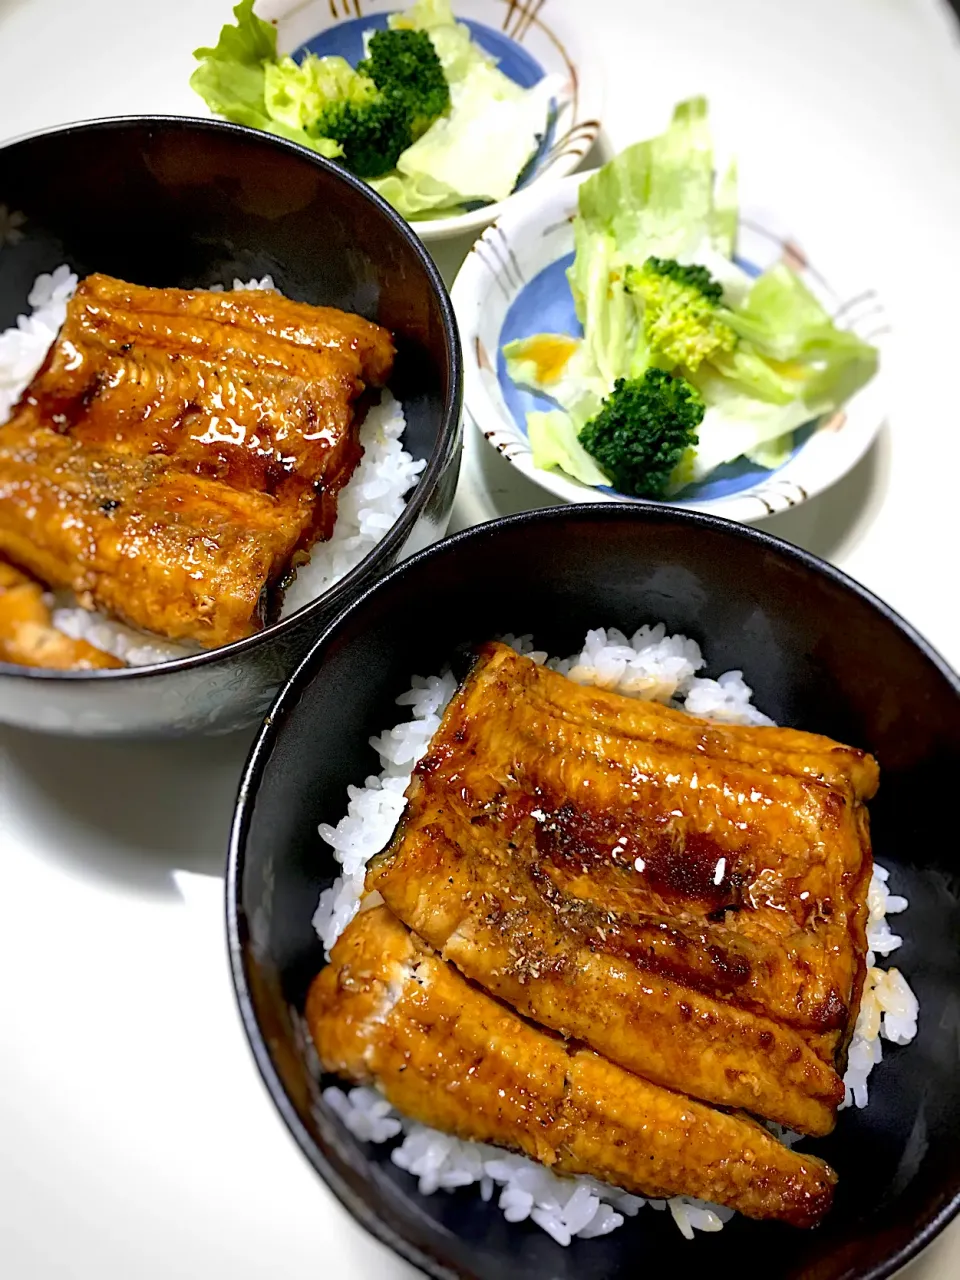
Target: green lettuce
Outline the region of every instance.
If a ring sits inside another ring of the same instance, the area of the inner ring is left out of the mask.
[[[409,29],[425,31],[429,34],[449,85],[466,78],[471,69],[479,65],[495,66],[495,60],[472,40],[467,24],[456,22],[449,0],[419,0],[409,10],[388,16],[388,25],[395,29]]]
[[[624,262],[639,265],[650,255],[687,261],[704,243],[729,254],[732,249],[731,227],[736,225],[736,169],[729,170],[724,185],[724,203],[718,210],[714,200],[714,160],[705,99],[699,97],[677,105],[669,128],[660,136],[630,146],[583,183],[579,190],[579,216],[587,233],[612,234]]]
[[[264,66],[264,101],[267,112],[273,122],[282,124],[293,130],[302,130],[310,136],[313,126],[326,108],[336,101],[350,101],[358,103],[368,100],[376,94],[376,86],[366,77],[358,74],[345,59],[334,56],[319,58],[308,54],[300,65],[288,56]]]
[[[194,51],[194,56],[200,63],[191,76],[190,84],[215,113],[235,122],[262,128],[269,122],[264,100],[264,64],[276,58],[276,33],[273,27],[257,18],[253,11],[253,0],[241,0],[233,10],[237,25],[223,25],[217,46],[200,48]]]
[[[518,175],[535,149],[538,133],[543,131],[547,109],[531,91],[522,89],[497,69],[479,62],[459,81],[452,84],[450,113],[437,119],[416,142],[401,154],[397,166],[399,210],[409,216],[419,212],[419,203],[425,191],[430,209],[437,206],[439,196],[450,209],[472,200],[494,201],[504,199],[515,187]],[[396,188],[389,182],[375,184],[383,194]]]
[[[707,478],[716,468],[746,455],[759,466],[780,465],[789,455],[793,430],[811,420],[810,411],[800,399],[784,405],[776,405],[731,391],[708,406],[698,430],[698,439],[687,482],[698,482]]]
[[[234,9],[235,25],[225,24],[221,30],[217,46],[195,49],[194,57],[203,61],[207,60],[253,67],[275,59],[277,54],[276,30],[273,25],[258,18],[253,12],[253,0],[240,0]]]
[[[546,470],[559,469],[584,484],[592,487],[610,484],[609,479],[579,441],[576,427],[569,414],[560,409],[546,412],[533,411],[528,414],[527,422],[528,434],[535,465]]]
[[[511,193],[545,129],[553,86],[548,80],[530,90],[522,89],[497,68],[496,61],[472,40],[468,26],[455,20],[449,0],[418,0],[409,11],[389,16],[390,27],[426,31],[432,41],[451,91],[451,107],[402,153],[396,170],[370,182],[404,217],[428,218],[456,212],[465,202],[501,200]],[[376,91],[372,82],[341,58],[307,55],[299,64],[289,57],[278,57],[276,29],[254,14],[254,0],[240,0],[233,11],[235,23],[223,26],[217,45],[195,50],[198,63],[190,83],[216,115],[296,141],[332,159],[344,156],[343,148],[316,128],[327,106],[343,102],[361,103]]]
[[[467,25],[456,22],[448,0],[420,0],[407,12],[389,16],[389,26],[427,30],[442,65],[451,93],[451,107],[399,159],[396,172],[371,183],[405,217],[455,212],[463,203],[497,201],[509,196],[545,129],[549,105],[549,83],[524,90],[497,68],[494,61],[471,38]]]
[[[823,307],[800,278],[784,264],[777,264],[758,278],[743,305],[732,312],[730,324],[762,357],[793,370],[801,384],[800,393],[812,412],[826,412],[847,400],[873,377],[879,367],[877,350],[848,330],[838,328]]]
[[[590,353],[583,341],[552,335],[536,335],[509,343],[503,349],[508,375],[515,383],[548,396],[560,407],[547,412],[531,411],[527,416],[527,431],[535,465],[546,470],[559,469],[588,485],[609,484],[610,480],[579,442],[578,433],[599,411],[608,389],[603,378],[597,375]]]
[[[557,336],[540,334],[505,346],[508,373],[514,381],[550,397],[559,408],[527,423],[537,465],[561,468],[581,480],[584,474],[583,458],[569,445],[611,392],[616,379],[640,377],[651,356],[644,338],[644,302],[627,288],[628,273],[651,257],[703,265],[722,290],[716,316],[738,336],[733,350],[718,350],[693,371],[680,365],[669,370],[695,384],[707,407],[696,447],[688,451],[676,473],[676,484],[700,481],[718,467],[744,455],[761,467],[779,467],[790,455],[796,428],[847,400],[876,373],[877,351],[852,333],[838,328],[805,283],[783,263],[753,279],[733,261],[738,220],[736,166],[732,163],[718,182],[704,98],[679,104],[665,133],[627,148],[581,184],[573,227],[575,258],[567,274],[582,335],[560,376],[543,377],[536,353]]]
[[[223,25],[217,45],[196,49],[193,56],[200,62],[189,82],[214,113],[232,121],[285,137],[333,159],[343,153],[337,142],[313,134],[309,129],[310,115],[318,101],[327,100],[330,89],[344,79],[343,67],[359,80],[343,59],[306,58],[300,67],[291,58],[277,59],[276,28],[254,15],[253,0],[241,0],[234,8],[235,25]]]

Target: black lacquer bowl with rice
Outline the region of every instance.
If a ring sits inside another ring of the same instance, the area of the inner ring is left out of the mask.
[[[277,1109],[309,1160],[359,1222],[426,1273],[435,1277],[611,1280],[651,1269],[758,1277],[876,1280],[891,1275],[929,1242],[960,1208],[960,1001],[960,877],[947,806],[960,755],[960,680],[903,620],[857,584],[812,556],[757,531],[705,516],[630,505],[556,509],[503,519],[446,540],[396,569],[339,615],[286,686],[255,746],[242,783],[231,843],[227,889],[228,938],[240,1010],[257,1062]],[[637,627],[655,623],[698,644],[706,661],[698,696],[742,696],[736,683],[709,684],[724,671],[742,671],[755,705],[780,725],[806,729],[864,748],[878,757],[882,785],[869,810],[876,865],[889,871],[888,890],[910,904],[890,921],[904,942],[886,961],[899,967],[920,1004],[910,1043],[883,1042],[883,1056],[869,1074],[869,1105],[842,1109],[834,1133],[800,1147],[825,1158],[840,1175],[834,1205],[819,1228],[805,1230],[738,1217],[684,1240],[671,1213],[642,1208],[609,1234],[560,1245],[532,1220],[509,1223],[494,1199],[484,1204],[475,1185],[421,1196],[417,1180],[390,1155],[410,1139],[364,1142],[344,1119],[343,1081],[317,1076],[301,1022],[307,990],[326,958],[312,920],[320,896],[342,869],[324,839],[346,813],[346,792],[380,771],[370,738],[406,718],[395,702],[417,676],[441,672],[467,643],[532,633],[535,648],[557,656],[579,653],[588,630],[617,627],[628,639]]]
[[[63,266],[80,277],[99,271],[139,285],[203,289],[268,278],[285,297],[358,314],[392,331],[398,352],[389,387],[407,418],[401,444],[421,469],[402,510],[363,558],[314,600],[255,634],[222,647],[145,665],[93,671],[51,671],[0,662],[0,722],[43,731],[91,736],[169,736],[197,732],[224,732],[256,721],[327,622],[355,595],[403,555],[428,545],[442,535],[451,509],[460,459],[461,361],[457,332],[443,282],[415,234],[369,187],[315,154],[286,141],[224,122],[146,116],[73,125],[17,140],[0,149],[0,335],[31,310],[30,295],[38,278]],[[12,345],[0,343],[0,403],[10,390],[3,380]]]

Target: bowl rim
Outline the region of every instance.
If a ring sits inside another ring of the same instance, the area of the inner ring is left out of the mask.
[[[480,352],[479,319],[484,298],[497,284],[507,296],[507,311],[536,276],[532,274],[517,286],[516,236],[539,230],[545,233],[573,218],[580,186],[600,171],[593,167],[559,177],[553,184],[521,190],[475,242],[451,284],[451,298],[461,331],[464,355],[464,420],[526,480],[567,505],[644,501],[582,484],[561,470],[537,467],[525,432],[508,405],[499,403],[489,383],[498,383],[499,346],[485,353],[494,366],[489,370]],[[870,381],[838,409],[810,420],[820,423],[814,434],[829,432],[829,422],[847,421],[850,404],[866,392],[881,402],[857,414],[857,430],[845,429],[841,452],[831,454],[829,466],[817,461],[815,475],[782,475],[779,467],[745,487],[723,495],[680,502],[665,497],[659,505],[688,512],[698,512],[751,523],[764,520],[821,495],[848,476],[879,439],[890,413],[889,367],[892,357],[889,329],[875,341],[882,359]],[[836,297],[855,300],[859,292],[870,292],[889,326],[891,312],[882,293],[857,276]],[[836,262],[824,276],[817,267],[818,253],[809,262],[803,247],[804,266],[830,293],[836,293]],[[748,226],[765,212],[749,200],[738,208],[738,227]],[[784,465],[790,469],[805,454],[801,447]],[[782,241],[784,247],[799,248],[791,235]],[[804,243],[802,228],[798,234],[799,245]]]
[[[119,131],[142,127],[181,132],[200,131],[234,136],[242,142],[257,142],[309,162],[335,180],[343,182],[393,224],[420,263],[438,299],[450,382],[440,416],[438,439],[401,514],[367,555],[324,593],[288,617],[277,620],[256,633],[229,644],[161,662],[118,668],[72,671],[27,667],[0,661],[0,679],[16,677],[54,682],[121,681],[195,670],[209,664],[239,656],[329,610],[330,604],[343,605],[346,596],[377,573],[384,557],[402,547],[426,505],[455,447],[463,409],[464,365],[459,332],[448,288],[422,240],[396,211],[366,183],[328,159],[295,142],[250,127],[214,118],[163,114],[126,115],[94,118],[28,132],[0,143],[0,166],[8,148],[55,136]]]
[[[436,1257],[400,1234],[342,1178],[324,1148],[308,1133],[278,1075],[257,1020],[248,972],[241,894],[251,820],[263,775],[291,712],[298,706],[302,688],[317,675],[343,624],[378,592],[411,574],[432,559],[455,555],[462,544],[495,538],[500,530],[518,528],[535,523],[604,521],[614,525],[624,519],[655,524],[675,522],[753,542],[856,595],[906,637],[934,665],[960,700],[960,675],[914,626],[863,584],[811,552],[757,528],[711,514],[641,501],[554,506],[503,516],[450,535],[401,562],[356,597],[328,624],[279,692],[252,745],[240,779],[228,843],[224,896],[226,939],[233,989],[243,1028],[259,1075],[281,1118],[306,1159],[344,1207],[370,1234],[435,1280],[477,1280],[474,1273]],[[960,1212],[960,1187],[947,1202],[926,1215],[921,1228],[895,1254],[857,1276],[855,1280],[888,1280],[923,1250]]]

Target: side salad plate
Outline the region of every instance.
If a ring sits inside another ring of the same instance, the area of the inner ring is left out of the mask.
[[[504,210],[512,194],[572,173],[600,133],[599,80],[589,72],[560,5],[542,0],[394,0],[240,0],[215,44],[196,50],[192,86],[215,114],[295,140],[341,163],[369,182],[429,241],[480,230]]]
[[[735,168],[716,178],[704,99],[681,103],[664,135],[629,148],[599,171],[572,176],[523,198],[485,230],[458,275],[452,294],[464,349],[466,416],[511,464],[550,493],[571,502],[653,499],[742,521],[757,520],[803,502],[843,477],[866,452],[884,422],[883,353],[891,329],[877,291],[832,272],[829,280],[789,233],[781,214],[737,203]]]

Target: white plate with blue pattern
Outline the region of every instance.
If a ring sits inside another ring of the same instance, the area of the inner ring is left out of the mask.
[[[507,375],[501,347],[511,340],[541,332],[581,334],[565,273],[573,258],[572,219],[576,211],[578,186],[590,174],[577,174],[544,190],[516,197],[514,206],[490,225],[471,250],[453,286],[452,295],[465,355],[465,412],[488,441],[515,467],[550,493],[571,502],[635,500],[610,488],[590,488],[558,471],[535,467],[526,430],[527,411],[554,407],[548,399],[516,386]],[[795,270],[840,325],[879,347],[882,371],[838,412],[811,421],[796,432],[793,453],[778,470],[769,471],[741,458],[673,497],[669,505],[721,515],[738,521],[755,521],[801,503],[836,482],[861,459],[882,426],[886,412],[882,367],[890,326],[877,292],[861,283],[826,279],[777,216],[748,206],[741,210],[736,261],[753,275],[784,259]]]
[[[498,60],[499,69],[522,87],[530,88],[546,76],[555,77],[558,85],[545,131],[536,152],[518,178],[515,194],[572,173],[591,149],[599,134],[602,91],[600,78],[592,73],[576,40],[573,26],[561,5],[544,0],[452,0],[454,16],[469,27],[473,39]],[[319,56],[340,55],[354,65],[363,57],[364,32],[386,27],[388,15],[410,8],[411,0],[302,0],[260,0],[256,14],[277,26],[279,51],[298,57],[309,51]],[[495,203],[477,204],[456,215],[410,221],[425,242],[481,230],[507,209],[516,195]]]

